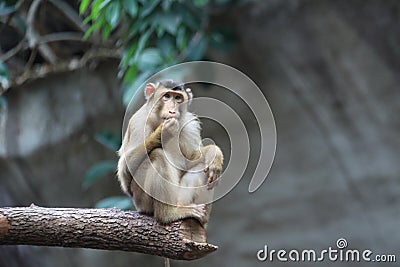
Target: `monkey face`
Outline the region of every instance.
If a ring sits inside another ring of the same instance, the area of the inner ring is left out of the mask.
[[[173,118],[179,120],[187,111],[187,106],[190,102],[193,96],[191,89],[187,88],[185,90],[184,86],[170,80],[165,81],[156,84],[150,83],[146,85],[145,92],[145,96],[148,103],[150,104],[151,108],[150,116],[153,117],[154,125],[164,122],[166,120]]]
[[[164,92],[159,100],[161,105],[160,116],[162,120],[165,120],[173,118],[180,120],[179,119],[181,115],[181,110],[182,102],[183,104],[185,100],[186,102],[185,95],[183,94],[179,91],[171,90],[167,90],[169,91]]]

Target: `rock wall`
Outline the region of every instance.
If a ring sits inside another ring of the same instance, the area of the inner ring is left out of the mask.
[[[212,265],[257,266],[256,252],[266,244],[272,249],[326,249],[330,246],[336,248],[335,241],[340,238],[346,238],[350,248],[370,249],[375,253],[397,254],[400,246],[400,236],[396,230],[400,215],[398,208],[400,201],[399,165],[400,143],[398,138],[400,131],[398,115],[400,107],[399,79],[400,45],[400,4],[394,1],[259,1],[233,15],[240,42],[239,48],[227,56],[216,56],[219,60],[231,64],[251,76],[266,94],[276,120],[278,141],[275,162],[265,184],[254,194],[247,193],[248,180],[242,183],[230,194],[215,205],[209,235],[222,249],[203,261]],[[274,262],[273,266],[291,266],[296,264]],[[336,262],[335,266],[355,265],[351,263]],[[329,266],[333,263],[328,262],[317,264]],[[363,262],[354,266],[364,266]]]
[[[124,112],[118,82],[116,78],[117,61],[100,63],[95,69],[82,69],[71,72],[54,74],[28,83],[18,88],[13,88],[4,95],[8,104],[0,113],[0,206],[28,206],[33,203],[40,206],[55,207],[93,207],[96,202],[103,198],[121,194],[116,178],[112,175],[103,179],[87,190],[82,189],[83,176],[91,165],[99,161],[116,158],[116,154],[99,144],[94,138],[95,133],[102,131],[111,131],[120,135]],[[20,246],[0,248],[0,266],[52,266],[56,263],[62,266],[77,266],[85,262],[86,258],[90,257],[90,252],[84,253],[88,250]]]
[[[115,70],[117,66],[115,62],[103,62],[95,70],[83,69],[67,73],[60,73],[30,82],[18,88],[14,88],[4,95],[7,101],[7,108],[1,112],[0,127],[0,183],[8,189],[11,196],[19,205],[28,205],[33,202],[38,205],[55,206],[90,206],[110,191],[109,188],[100,186],[86,192],[80,188],[84,174],[90,165],[100,160],[109,159],[117,156],[94,140],[94,134],[101,131],[110,130],[120,134],[121,122],[124,114],[118,85]],[[115,193],[119,193],[118,186],[108,180],[108,185],[115,189]],[[66,195],[62,192],[71,192]]]

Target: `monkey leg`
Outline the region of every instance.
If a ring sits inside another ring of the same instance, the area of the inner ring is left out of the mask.
[[[186,194],[181,194],[182,190],[180,186],[180,181],[181,171],[175,168],[168,160],[162,149],[155,149],[150,153],[151,166],[147,170],[146,179],[144,183],[144,189],[153,199],[154,217],[159,221],[163,223],[168,223],[185,218],[195,218],[203,224],[206,222],[206,206],[203,204],[198,205],[193,203],[194,198],[195,198],[193,190],[189,190]]]
[[[204,167],[201,167],[205,164],[201,164],[201,166],[196,166],[189,170],[182,176],[181,181],[181,187],[180,198],[178,204],[184,206],[193,203],[199,205],[205,205],[206,212],[203,224],[205,228],[209,219],[212,207],[213,196],[214,190],[210,190],[206,185],[208,176],[204,171]],[[190,199],[190,203],[182,201],[188,201],[191,196],[193,199]]]
[[[118,171],[117,173],[120,184],[123,191],[132,198],[133,203],[137,210],[150,215],[153,214],[153,208],[152,199],[143,191],[141,186],[138,185],[139,179],[141,177],[145,177],[146,172],[149,164],[145,161],[142,163],[135,173],[135,177],[132,176],[131,171],[128,167],[124,158],[120,158],[118,165]]]
[[[132,198],[135,206],[137,210],[141,212],[149,215],[153,215],[154,211],[153,203],[154,201],[150,195],[144,191],[146,185],[146,179],[149,168],[152,168],[151,163],[149,159],[145,159],[136,171],[130,183],[130,190],[132,193]]]
[[[118,162],[117,175],[118,179],[120,183],[121,188],[123,191],[125,193],[131,197],[132,197],[132,192],[130,186],[131,180],[132,182],[132,177],[130,172],[127,166],[125,159],[121,157]]]

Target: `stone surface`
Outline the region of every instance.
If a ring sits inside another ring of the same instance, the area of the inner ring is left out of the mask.
[[[7,108],[1,112],[0,123],[0,184],[6,187],[10,195],[18,205],[26,206],[32,203],[45,206],[58,206],[91,207],[96,201],[111,193],[120,194],[119,186],[112,177],[103,180],[97,185],[87,191],[83,190],[81,186],[85,171],[93,164],[101,160],[116,158],[116,154],[95,141],[94,136],[97,132],[112,131],[118,135],[122,124],[123,112],[118,82],[115,76],[116,62],[103,62],[94,70],[85,69],[72,72],[55,74],[26,84],[21,87],[12,89],[4,95],[7,101]]]

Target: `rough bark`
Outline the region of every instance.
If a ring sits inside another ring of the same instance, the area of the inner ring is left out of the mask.
[[[0,245],[28,245],[74,247],[113,250],[119,250],[151,254],[179,260],[191,260],[200,258],[216,250],[216,246],[206,243],[205,230],[193,219],[175,222],[168,225],[161,225],[153,218],[134,211],[122,211],[118,209],[85,209],[63,208],[43,208],[32,205],[32,207],[0,208]]]

